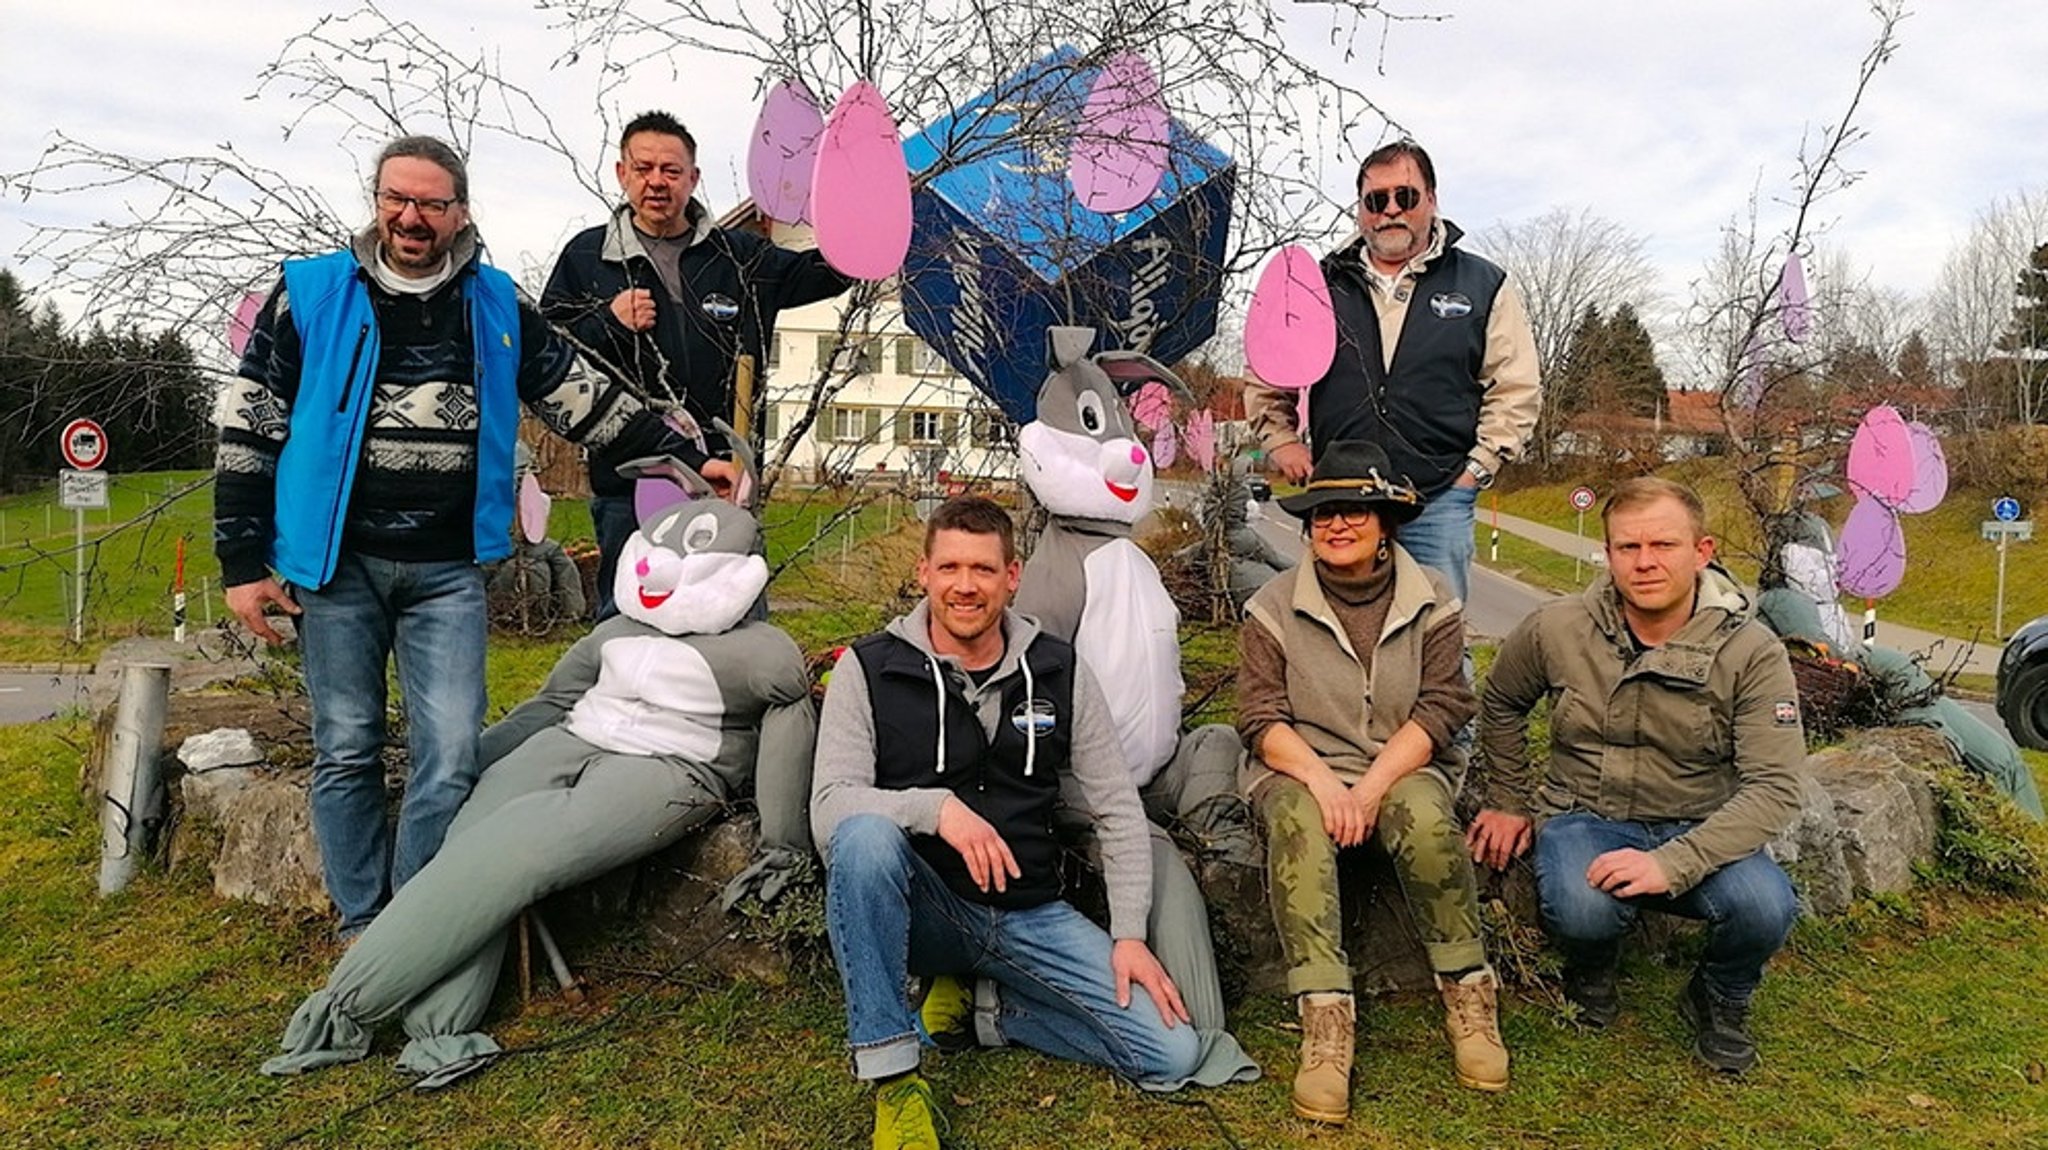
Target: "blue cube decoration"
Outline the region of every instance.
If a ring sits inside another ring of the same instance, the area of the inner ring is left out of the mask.
[[[901,278],[906,324],[1020,424],[1033,419],[1036,393],[1046,374],[1046,328],[1060,324],[1092,325],[1100,333],[1095,350],[1140,350],[1168,365],[1196,349],[1215,329],[1236,170],[1229,156],[1170,121],[1168,168],[1152,198],[1126,213],[1100,214],[1079,203],[1068,180],[1064,130],[1079,117],[1096,74],[1075,49],[1063,46],[932,124],[904,147],[914,180],[939,167],[946,169],[915,188],[913,234]],[[1023,139],[1016,127],[1025,119],[1054,125],[1055,146],[1040,127]]]

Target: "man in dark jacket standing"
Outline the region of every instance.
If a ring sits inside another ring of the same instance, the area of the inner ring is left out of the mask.
[[[1337,317],[1337,352],[1329,372],[1309,390],[1307,428],[1297,424],[1296,394],[1254,382],[1244,391],[1248,416],[1275,472],[1296,483],[1307,481],[1313,462],[1333,443],[1357,439],[1381,445],[1391,461],[1394,479],[1415,487],[1425,499],[1423,514],[1403,527],[1401,543],[1416,560],[1445,574],[1461,603],[1468,595],[1476,498],[1506,463],[1520,456],[1539,416],[1541,398],[1536,349],[1521,298],[1502,268],[1458,246],[1461,231],[1437,215],[1436,174],[1428,153],[1408,139],[1381,146],[1365,158],[1359,173],[1358,232],[1322,263]]]
[[[984,1045],[1013,1043],[1104,1067],[1154,1089],[1172,1089],[1195,1073],[1202,1050],[1179,993],[1145,941],[1151,886],[1147,823],[1100,687],[1069,645],[1007,609],[1021,574],[1009,514],[985,499],[966,497],[944,503],[930,518],[918,574],[926,598],[910,613],[851,647],[834,668],[822,714],[811,805],[815,841],[827,844],[827,916],[833,951],[845,991],[855,1074],[878,1085],[874,1147],[938,1147],[931,1090],[920,1075],[920,1016],[905,995],[909,974],[973,976],[975,1030]],[[1111,925],[1107,934],[1062,899],[1061,847],[1053,832],[1054,809],[1063,801],[1096,821]]]
[[[235,382],[219,398],[215,539],[229,607],[259,638],[279,642],[265,610],[296,614],[317,748],[310,803],[329,893],[340,911],[343,936],[357,934],[434,852],[477,778],[477,737],[484,715],[485,580],[480,564],[509,554],[516,433],[521,405],[609,461],[667,452],[694,464],[704,456],[620,388],[591,388],[571,350],[518,295],[510,277],[484,263],[469,213],[466,166],[447,143],[408,136],[382,149],[370,189],[376,215],[351,248],[284,264],[283,279],[258,316]],[[407,711],[411,771],[395,834],[386,826],[383,762],[387,662],[395,655]]]
[[[787,250],[754,233],[714,227],[707,209],[693,197],[699,180],[694,137],[672,115],[654,110],[635,117],[622,131],[616,175],[626,200],[605,224],[579,233],[563,250],[542,296],[542,308],[550,321],[564,328],[596,365],[661,410],[684,413],[713,441],[712,420],[733,417],[736,363],[744,355],[760,370],[779,310],[823,300],[846,290],[852,282],[832,269],[818,252]],[[600,549],[597,619],[614,613],[610,591],[618,552],[635,527],[631,482],[593,460],[591,509]],[[703,474],[717,483],[731,478],[721,460]],[[711,441],[714,456],[724,449],[722,442]]]

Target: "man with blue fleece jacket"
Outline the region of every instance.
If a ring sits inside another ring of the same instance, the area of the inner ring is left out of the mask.
[[[480,565],[509,554],[515,437],[523,405],[555,431],[614,459],[672,453],[715,481],[730,480],[729,465],[705,456],[620,389],[595,384],[504,273],[484,264],[469,215],[466,165],[447,143],[407,136],[382,149],[370,188],[376,217],[347,250],[284,263],[282,281],[258,316],[236,380],[219,398],[215,541],[229,607],[259,638],[279,643],[265,611],[296,615],[314,725],[313,823],[343,937],[360,932],[400,886],[432,856],[477,776],[477,737],[484,715],[485,579]],[[406,703],[411,774],[394,836],[386,824],[383,757],[386,665],[394,654]]]

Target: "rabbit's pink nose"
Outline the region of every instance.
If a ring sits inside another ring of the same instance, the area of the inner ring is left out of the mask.
[[[1130,453],[1131,463],[1142,466],[1146,460],[1146,454],[1143,447],[1134,443],[1131,448]]]

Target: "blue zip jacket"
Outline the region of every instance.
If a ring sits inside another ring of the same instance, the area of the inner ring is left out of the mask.
[[[335,572],[347,510],[362,451],[381,347],[374,309],[360,263],[351,250],[284,263],[284,279],[303,352],[303,370],[277,466],[275,519],[269,557],[271,566],[294,585],[310,589],[322,588]],[[479,410],[473,543],[479,563],[509,555],[515,445],[521,405],[516,383],[521,354],[517,294],[510,276],[477,261],[457,274],[473,344],[473,378]]]

